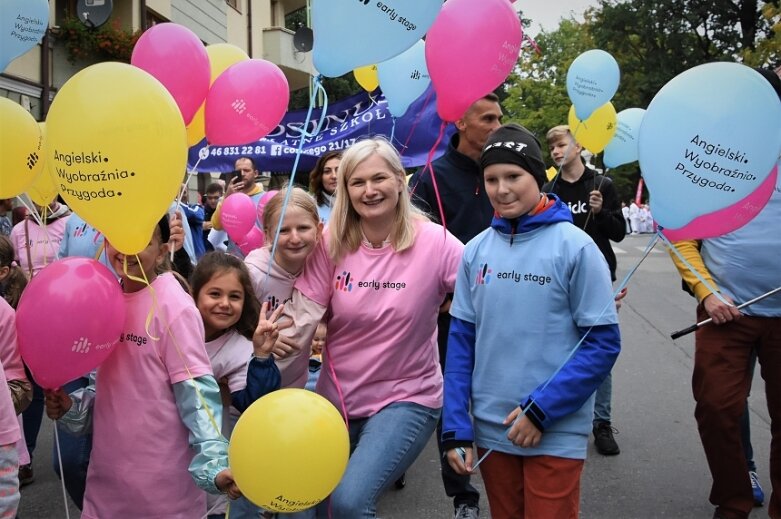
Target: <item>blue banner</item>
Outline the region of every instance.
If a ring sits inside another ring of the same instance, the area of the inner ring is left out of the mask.
[[[307,174],[314,166],[318,157],[328,151],[342,151],[358,140],[368,136],[383,135],[390,139],[393,123],[385,98],[379,93],[373,98],[366,92],[350,97],[328,106],[322,128],[315,137],[305,139],[303,154],[299,162],[298,179],[305,180],[300,175]],[[264,138],[254,143],[240,146],[206,146],[205,140],[189,149],[188,170],[195,169],[199,172],[229,172],[234,170],[235,159],[246,155],[253,159],[259,171],[289,174],[292,169],[306,119],[307,109],[288,113],[274,131]],[[401,155],[404,166],[410,168],[424,165],[439,134],[441,120],[436,113],[436,96],[430,87],[425,93],[412,103],[404,116],[396,119],[393,143]],[[434,156],[438,157],[444,152],[455,129],[454,125],[449,124]],[[307,133],[313,133],[321,117],[322,109],[314,109]]]

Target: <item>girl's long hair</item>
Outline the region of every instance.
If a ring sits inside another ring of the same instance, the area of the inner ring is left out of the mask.
[[[200,292],[213,276],[231,272],[235,272],[244,291],[244,303],[240,317],[234,327],[239,334],[251,341],[258,323],[261,306],[254,292],[249,272],[243,262],[234,256],[218,251],[213,251],[204,255],[199,262],[192,275],[192,289],[193,297],[197,303]]]

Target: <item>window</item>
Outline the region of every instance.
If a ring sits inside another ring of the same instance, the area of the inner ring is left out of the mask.
[[[236,11],[241,12],[241,0],[226,0],[226,3],[231,7],[236,10]]]

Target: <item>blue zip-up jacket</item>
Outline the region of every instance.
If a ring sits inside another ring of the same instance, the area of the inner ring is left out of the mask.
[[[590,237],[571,223],[570,210],[554,195],[547,195],[550,201],[547,209],[535,215],[525,215],[512,221],[495,217],[490,227],[467,244],[456,283],[446,365],[442,439],[445,449],[475,443],[479,446],[518,455],[549,455],[578,459],[584,458],[593,415],[593,393],[612,368],[620,349],[620,339],[609,271],[603,255]],[[527,417],[544,433],[538,447],[525,449],[513,445],[506,437],[508,428],[501,422],[518,405],[528,408]]]

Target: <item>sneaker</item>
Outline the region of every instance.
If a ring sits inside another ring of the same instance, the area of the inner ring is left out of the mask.
[[[479,516],[479,507],[471,505],[465,504],[461,504],[456,507],[454,514],[454,519],[477,519]]]
[[[397,479],[394,484],[396,489],[399,490],[403,489],[406,485],[406,473],[403,473],[400,478]]]
[[[749,475],[751,483],[753,495],[754,502],[754,506],[759,507],[763,505],[765,497],[763,490],[759,482],[758,476],[755,471],[749,471]]]
[[[610,422],[597,422],[593,428],[594,441],[597,451],[601,454],[607,456],[620,454],[620,450],[614,438],[614,433],[618,434],[617,430],[611,426]]]
[[[31,464],[27,464],[19,466],[18,475],[19,483],[20,487],[28,485],[34,482],[34,476],[33,469]]]

